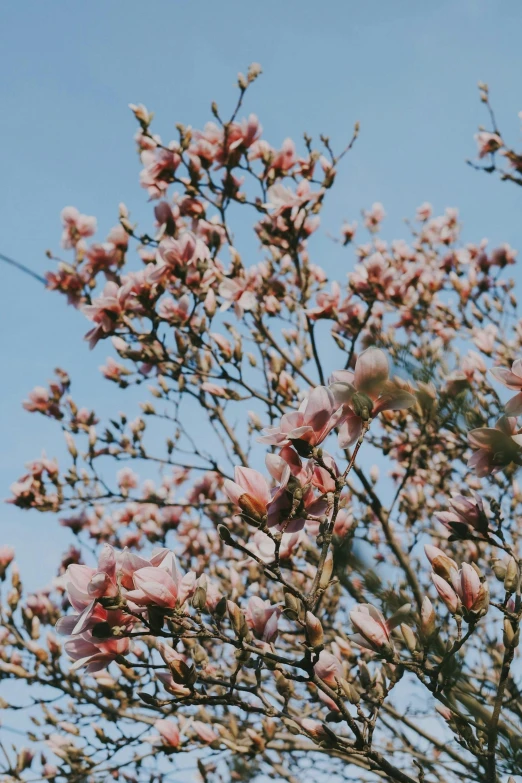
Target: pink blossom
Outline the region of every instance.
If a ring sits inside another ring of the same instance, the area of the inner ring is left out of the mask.
[[[319,655],[318,661],[314,666],[314,671],[316,675],[328,685],[336,689],[337,682],[344,676],[342,665],[338,658],[325,650],[322,650]]]
[[[249,543],[248,547],[250,551],[266,563],[272,562],[275,557],[275,541],[262,531],[256,531]],[[288,533],[284,532],[282,536],[279,551],[280,560],[284,561],[290,559],[294,553],[298,550],[300,544],[303,539],[303,534],[300,532]]]
[[[124,492],[128,492],[129,489],[135,489],[138,485],[138,476],[133,472],[131,468],[126,467],[117,472],[117,480],[119,488]]]
[[[282,446],[290,444],[308,451],[314,446],[318,446],[341,421],[344,415],[342,405],[336,401],[335,397],[331,390],[323,386],[319,386],[312,390],[309,395],[303,402],[298,411],[286,414],[282,417],[279,426],[265,429],[266,435],[258,439],[261,443]]]
[[[219,289],[219,294],[224,300],[221,310],[224,311],[234,304],[235,315],[239,318],[243,317],[244,312],[253,310],[257,304],[257,300],[255,292],[255,282],[257,275],[250,272],[246,276],[230,278],[224,278],[220,284]]]
[[[295,150],[295,146],[293,140],[289,138],[286,138],[283,143],[280,151],[276,152],[273,156],[270,162],[270,169],[278,172],[285,173],[289,171],[294,166],[297,161]]]
[[[74,207],[65,207],[61,213],[61,218],[64,229],[62,236],[62,246],[67,249],[71,248],[77,245],[80,239],[91,236],[97,231],[97,223],[96,218],[82,214]]]
[[[431,545],[425,545],[424,549],[427,557],[435,572],[437,574],[445,579],[449,579],[452,571],[458,569],[457,563],[452,558],[447,555],[438,547]]]
[[[352,624],[358,633],[350,637],[353,642],[364,648],[379,652],[389,650],[393,647],[391,640],[390,630],[381,612],[370,604],[358,604],[350,610],[350,617]]]
[[[25,410],[32,412],[36,411],[45,412],[48,408],[50,400],[49,399],[49,393],[47,389],[38,385],[28,395],[28,400],[23,402],[23,406]]]
[[[320,318],[327,318],[333,316],[339,305],[340,297],[340,287],[338,283],[334,281],[331,287],[331,293],[322,292],[317,294],[315,307],[307,310],[308,317],[312,320],[316,320]]]
[[[172,298],[170,297],[162,299],[159,304],[157,310],[159,317],[171,323],[178,324],[182,324],[187,321],[190,313],[190,301],[189,296],[185,293],[177,302]]]
[[[196,574],[192,571],[182,576],[179,570],[175,556],[169,552],[159,565],[148,566],[136,570],[133,575],[134,590],[126,592],[126,599],[139,606],[156,606],[169,609],[183,606],[188,597],[195,591]]]
[[[4,579],[6,571],[8,567],[13,560],[15,555],[15,551],[13,547],[6,545],[0,545],[0,579]]]
[[[271,494],[267,482],[262,474],[252,469],[238,466],[235,466],[235,481],[225,480],[223,487],[230,500],[241,508],[241,510],[255,519],[265,516],[267,512],[267,507],[271,500]]]
[[[209,725],[202,722],[202,721],[197,720],[193,721],[192,725],[198,736],[202,741],[209,744],[215,741],[219,738],[218,736]]]
[[[472,500],[462,495],[455,494],[450,503],[451,510],[446,512],[442,512],[438,515],[438,519],[456,535],[464,538],[469,534],[470,528],[480,533],[485,534],[489,528],[489,524],[482,500],[477,494],[472,493]]]
[[[379,202],[375,202],[372,206],[370,210],[363,213],[366,228],[372,232],[372,233],[377,231],[382,221],[386,215],[383,205]]]
[[[509,389],[519,392],[507,402],[505,407],[505,411],[508,416],[517,416],[522,414],[522,359],[516,359],[512,364],[511,370],[501,367],[495,367],[490,370],[491,374],[501,383]]]
[[[472,448],[476,450],[468,461],[468,466],[474,469],[477,475],[481,477],[497,472],[519,458],[522,450],[522,435],[517,434],[516,418],[508,418],[503,416],[497,422],[494,428],[488,427],[477,428],[468,433],[468,439]]]
[[[255,634],[259,638],[268,643],[275,641],[278,633],[278,621],[281,611],[280,607],[271,605],[269,600],[264,601],[260,598],[256,596],[252,596],[248,601],[245,613],[246,620],[249,627]]]
[[[100,671],[104,669],[120,655],[123,655],[129,651],[130,647],[130,642],[129,638],[113,639],[94,643],[88,638],[81,636],[76,636],[65,643],[64,648],[71,659],[75,662],[71,669],[74,670],[85,667],[86,672],[91,674]]]
[[[157,719],[154,724],[155,729],[159,731],[160,737],[163,744],[169,747],[176,748],[180,746],[180,735],[178,726],[174,721],[166,719]]]
[[[477,143],[479,155],[480,159],[491,153],[495,152],[503,146],[503,142],[500,136],[496,133],[493,133],[482,131],[475,135],[475,139]]]
[[[181,160],[178,143],[172,142],[171,149],[159,148],[142,150],[141,157],[144,168],[140,174],[140,185],[147,190],[151,199],[159,198],[164,195],[170,183]]]
[[[345,370],[337,371],[332,374],[329,388],[333,395],[336,403],[343,405],[344,419],[339,432],[339,448],[347,448],[361,437],[364,421],[374,417],[379,413],[386,410],[399,410],[407,408],[415,403],[415,397],[410,393],[402,389],[389,380],[389,367],[386,355],[378,348],[372,347],[361,353],[357,360],[354,373]]]

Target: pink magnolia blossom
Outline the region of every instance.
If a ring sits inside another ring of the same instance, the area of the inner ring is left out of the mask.
[[[447,580],[449,579],[452,571],[458,569],[457,563],[452,558],[447,555],[438,547],[431,545],[426,545],[424,548],[426,555],[432,566],[435,573]]]
[[[339,659],[334,655],[325,650],[322,650],[319,655],[318,661],[314,666],[314,671],[316,675],[328,685],[336,689],[337,682],[344,676],[342,665]]]
[[[518,416],[522,414],[522,359],[518,359],[514,361],[510,370],[506,368],[498,367],[491,368],[491,374],[501,383],[509,389],[517,391],[517,394],[509,400],[505,407],[505,411],[508,416]]]
[[[486,614],[489,604],[489,590],[487,582],[481,582],[476,570],[471,565],[464,563],[459,571],[453,568],[448,581],[437,574],[432,573],[432,579],[437,591],[451,613],[455,614],[460,611],[461,605],[466,611],[482,614]]]
[[[257,274],[249,272],[246,276],[230,278],[224,278],[220,284],[219,289],[219,294],[224,300],[221,310],[225,311],[233,304],[235,313],[238,318],[242,317],[245,311],[250,311],[255,308],[257,301],[255,290],[255,286],[257,279]]]
[[[372,418],[382,411],[389,410],[402,410],[415,404],[415,396],[389,381],[389,365],[386,355],[380,349],[372,347],[361,353],[357,360],[354,373],[344,370],[333,372],[329,388],[337,404],[342,404],[344,412],[344,419],[339,432],[339,448],[346,448],[356,442],[361,435],[365,419]],[[364,416],[358,411],[362,407],[366,409]]]
[[[268,643],[275,641],[278,633],[278,620],[282,608],[271,605],[269,600],[264,601],[260,598],[256,596],[252,596],[248,601],[245,613],[246,620],[249,627],[255,634],[259,638]]]
[[[339,306],[340,298],[340,287],[338,283],[334,281],[331,286],[331,293],[322,292],[317,294],[315,307],[307,310],[308,317],[312,320],[316,320],[320,318],[327,318],[331,316]]]
[[[180,734],[178,726],[174,721],[166,719],[157,719],[154,724],[155,729],[159,732],[161,743],[166,746],[173,748],[179,747],[180,743]]]
[[[126,599],[139,606],[157,606],[162,608],[171,609],[182,606],[195,589],[196,574],[192,571],[182,576],[179,570],[174,554],[169,552],[158,566],[146,566],[135,571],[133,575],[134,590],[126,591]]]
[[[504,416],[499,419],[494,427],[485,427],[474,429],[468,433],[468,439],[471,446],[475,451],[468,461],[468,466],[475,470],[476,474],[481,477],[497,472],[519,458],[522,450],[522,435],[518,434],[516,418],[509,418]]]
[[[353,642],[364,648],[377,652],[389,650],[393,648],[389,627],[380,611],[370,604],[358,604],[350,610],[350,619],[357,633],[350,637]]]
[[[198,720],[192,721],[192,725],[198,736],[202,741],[209,744],[219,739],[218,735],[214,731],[209,725]]]
[[[472,492],[472,498],[470,499],[464,496],[455,494],[450,503],[450,511],[438,513],[438,518],[446,527],[456,535],[460,537],[465,537],[471,529],[483,534],[487,532],[489,527],[489,523],[482,500],[477,494]]]
[[[15,556],[15,551],[13,547],[6,545],[0,545],[0,579],[4,579],[6,571],[8,567],[13,560]]]
[[[493,133],[482,131],[475,135],[475,139],[477,143],[479,155],[480,159],[491,153],[495,152],[503,146],[503,142],[500,136],[496,133]]]
[[[95,217],[88,216],[80,213],[78,209],[74,207],[66,207],[62,210],[61,217],[64,228],[62,236],[62,246],[67,249],[76,246],[80,239],[91,236],[97,231],[97,222]]]
[[[297,412],[284,414],[278,426],[265,429],[266,435],[259,438],[259,442],[282,447],[289,443],[308,452],[312,447],[318,446],[341,421],[344,415],[342,405],[337,401],[331,390],[323,386],[319,386],[312,390],[309,395],[303,402]]]
[[[91,674],[103,670],[120,655],[126,654],[130,648],[130,640],[126,638],[101,641],[94,643],[90,638],[86,638],[82,636],[76,636],[65,643],[64,647],[66,652],[75,663],[71,668],[73,671],[81,668],[85,668],[86,673]]]
[[[271,500],[271,494],[267,483],[263,475],[257,471],[250,468],[235,466],[235,481],[225,480],[223,487],[230,500],[237,505],[248,515],[256,519],[265,516],[267,512],[267,508]]]
[[[266,563],[272,562],[275,557],[275,541],[262,531],[256,531],[249,542],[248,547],[250,551]],[[297,551],[301,542],[307,537],[299,531],[292,533],[283,532],[279,550],[279,557],[281,561],[289,560]]]

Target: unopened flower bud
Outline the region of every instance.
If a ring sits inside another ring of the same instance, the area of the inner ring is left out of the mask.
[[[417,640],[415,635],[411,628],[407,625],[403,623],[400,627],[404,640],[408,649],[411,653],[415,652],[417,645]]]
[[[331,551],[327,555],[323,567],[319,582],[319,586],[321,589],[325,589],[328,587],[333,572],[334,562],[333,555]]]
[[[192,605],[196,610],[200,611],[204,610],[206,606],[207,596],[207,591],[203,586],[199,585],[196,589],[192,598]]]
[[[352,705],[353,704],[358,704],[360,701],[360,696],[355,686],[342,677],[339,682],[342,690]]]
[[[296,620],[301,612],[302,608],[301,602],[293,594],[286,590],[284,595],[285,601],[285,613],[287,617],[291,620]]]
[[[518,583],[519,577],[518,570],[518,566],[516,560],[512,557],[510,557],[507,564],[505,576],[504,581],[504,587],[507,593],[512,593],[516,590]]]
[[[360,417],[363,421],[367,421],[371,418],[371,414],[373,409],[373,402],[367,395],[361,392],[356,392],[350,400],[350,406],[356,415]]]
[[[231,625],[236,635],[240,638],[244,638],[248,635],[249,631],[245,616],[238,605],[232,601],[228,600],[227,603],[227,607]]]
[[[318,618],[308,611],[305,617],[306,631],[311,646],[315,648],[322,647],[324,643],[324,636],[322,626]]]
[[[498,580],[503,582],[506,576],[507,568],[506,563],[499,559],[495,559],[492,566],[495,576]]]
[[[430,639],[433,635],[435,631],[436,617],[433,606],[429,598],[425,597],[422,603],[420,617],[420,630],[422,637],[426,640]]]
[[[285,699],[289,699],[293,692],[293,683],[289,680],[279,671],[275,671],[274,673],[276,688],[277,692]]]

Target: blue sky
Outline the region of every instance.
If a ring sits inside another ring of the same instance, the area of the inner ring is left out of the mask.
[[[146,219],[151,211],[137,181],[139,166],[134,150],[135,122],[126,104],[140,101],[156,112],[155,130],[165,139],[175,136],[174,125],[178,120],[198,127],[208,120],[211,100],[230,107],[237,72],[257,60],[265,69],[245,108],[259,115],[268,139],[276,146],[287,136],[326,132],[338,148],[348,140],[355,120],[361,121],[361,136],[343,168],[322,232],[336,232],[343,218],[357,219],[361,208],[382,200],[388,213],[382,236],[398,239],[405,231],[402,221],[427,199],[440,211],[446,206],[459,206],[467,240],[479,241],[484,236],[520,247],[519,190],[472,171],[463,161],[476,153],[472,137],[477,124],[487,120],[478,100],[477,80],[489,82],[501,127],[515,144],[519,142],[521,96],[520,3],[461,0],[370,2],[294,0],[255,3],[165,0],[74,3],[61,1],[22,0],[3,4],[0,10],[1,124],[0,250],[42,273],[49,265],[43,251],[59,248],[59,211],[69,203],[98,218],[101,237],[116,222],[118,202],[125,201],[135,217]],[[124,408],[126,402],[96,371],[107,355],[106,345],[90,354],[82,339],[87,322],[61,299],[16,271],[1,265],[0,308],[3,403],[0,410],[0,496],[7,497],[9,484],[23,472],[23,462],[39,455],[43,444],[51,456],[64,453],[60,435],[52,423],[23,411],[20,402],[33,385],[45,383],[57,365],[70,371],[77,400],[107,414]],[[0,506],[0,540],[15,545],[29,588],[48,582],[67,536],[44,517]],[[319,243],[317,260],[343,278],[348,267],[327,239]]]

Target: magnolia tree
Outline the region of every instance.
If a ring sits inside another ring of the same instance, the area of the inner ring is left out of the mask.
[[[433,217],[430,204],[420,206],[404,240],[387,242],[379,234],[384,211],[378,202],[362,214],[366,237],[336,282],[315,262],[314,239],[341,162],[359,132],[342,151],[334,150],[327,137],[274,147],[264,138],[256,115],[242,119],[244,95],[261,70],[255,65],[239,77],[237,106],[228,119],[212,104],[213,121],[200,130],[179,124],[177,140],[164,143],[153,131],[152,116],[144,106],[134,106],[141,182],[154,206],[150,228],[138,228],[124,205],[105,242],[95,241],[96,220],[69,206],[62,213],[62,245],[68,254],[47,277],[48,288],[59,292],[91,322],[87,340],[111,350],[100,372],[125,395],[132,386],[142,393],[140,415],[119,413],[103,424],[60,369],[48,387],[35,387],[23,407],[58,422],[70,457],[64,465],[46,455],[29,463],[25,474],[13,484],[11,504],[56,515],[74,538],[50,587],[26,595],[9,546],[1,548],[1,575],[7,580],[2,603],[0,678],[17,683],[5,710],[29,707],[32,723],[24,748],[3,743],[2,779],[74,781],[241,780],[311,780],[427,782],[440,781],[501,781],[522,772],[521,698],[515,666],[522,610],[520,549],[522,490],[515,477],[522,460],[522,330],[508,269],[516,260],[512,248],[460,243],[457,210]],[[252,219],[258,262],[241,257],[233,231]],[[496,127],[477,136],[480,157],[491,156],[490,171],[504,146]],[[344,224],[337,242],[353,243],[357,225]],[[522,160],[510,152],[514,181]]]

